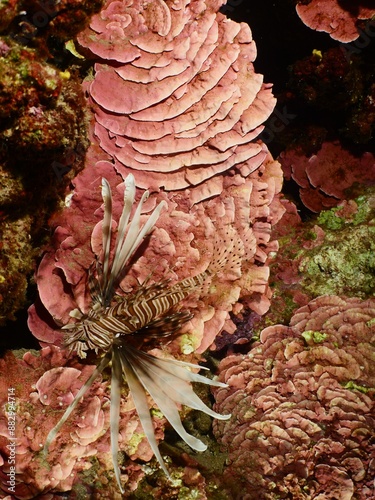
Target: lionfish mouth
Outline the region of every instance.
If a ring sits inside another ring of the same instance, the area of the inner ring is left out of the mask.
[[[91,376],[81,388],[56,425],[49,433],[43,450],[45,454],[61,428],[95,380],[107,366],[111,365],[110,420],[111,451],[115,475],[120,491],[124,493],[118,461],[118,448],[121,390],[125,378],[131,394],[146,437],[162,469],[169,479],[169,474],[157,444],[147,399],[147,392],[174,429],[191,448],[200,452],[206,450],[206,445],[184,429],[179,414],[179,405],[181,404],[222,420],[228,419],[231,415],[220,415],[209,408],[194,392],[191,383],[198,382],[217,387],[227,387],[222,383],[202,376],[191,370],[201,370],[201,366],[169,358],[159,358],[145,352],[144,341],[155,339],[159,341],[165,338],[169,341],[192,316],[188,311],[178,311],[178,304],[191,293],[201,289],[208,278],[226,263],[227,257],[224,253],[215,261],[215,265],[198,275],[181,281],[170,286],[168,280],[150,284],[146,282],[130,295],[113,300],[129,260],[143,240],[153,229],[166,202],[161,202],[150,215],[144,225],[140,227],[141,208],[148,195],[147,190],[143,195],[129,223],[136,192],[134,177],[129,174],[125,181],[124,208],[119,222],[113,261],[110,261],[112,226],[112,192],[106,179],[102,179],[102,195],[104,203],[104,216],[102,225],[103,255],[96,265],[96,272],[89,275],[89,284],[92,301],[89,313],[84,315],[76,309],[70,314],[79,321],[65,326],[66,334],[65,345],[84,359],[87,349],[103,350],[104,355]]]

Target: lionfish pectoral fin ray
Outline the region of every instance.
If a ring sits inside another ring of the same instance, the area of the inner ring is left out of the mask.
[[[47,437],[43,450],[43,454],[46,455],[48,452],[49,447],[51,443],[55,438],[61,428],[69,417],[80,401],[89,389],[95,380],[102,372],[110,362],[110,353],[107,353],[102,359],[98,366],[95,369],[92,374],[85,383],[80,389],[76,395],[73,400],[67,408],[63,415],[56,425],[52,428]]]
[[[173,401],[175,406],[178,403],[203,412],[214,418],[225,420],[231,415],[221,415],[215,412],[206,405],[195,393],[191,385],[192,375],[196,375],[192,379],[210,385],[214,385],[211,380],[193,373],[186,369],[173,363],[169,363],[170,359],[162,359],[152,356],[141,351],[130,350],[129,354],[133,359],[134,369],[138,375],[141,381],[150,379],[152,391],[147,387],[148,391],[163,412],[163,410],[160,405],[166,399]],[[178,433],[183,437],[166,414],[165,415]],[[188,443],[193,449],[197,448]],[[162,394],[162,402],[160,399]]]
[[[104,204],[104,215],[102,224],[103,256],[103,273],[101,286],[103,295],[105,296],[106,289],[106,285],[108,278],[109,265],[110,249],[111,240],[112,220],[112,194],[111,189],[108,182],[105,178],[102,178],[102,196]]]
[[[142,426],[150,446],[162,469],[168,478],[171,479],[159,450],[155,437],[153,423],[151,418],[146,395],[143,387],[126,356],[119,349],[118,351],[125,376]]]
[[[170,383],[163,377],[159,378],[160,374],[151,369],[151,367],[140,358],[136,359],[136,355],[132,357],[132,365],[135,373],[143,386],[151,396],[163,414],[175,430],[186,443],[193,449],[200,452],[204,451],[208,448],[202,441],[187,433],[182,424],[176,404],[176,403],[181,402],[174,398],[175,391]],[[191,386],[187,383],[189,392],[193,392]],[[203,409],[202,406],[196,409]],[[205,407],[204,403],[200,403]],[[188,406],[192,407],[188,402]],[[176,382],[174,380],[169,382]]]
[[[161,211],[166,205],[166,201],[161,201],[154,210],[140,230],[140,221],[141,211],[144,199],[147,199],[146,193],[144,193],[131,222],[126,236],[119,240],[119,245],[115,251],[115,256],[111,272],[111,274],[114,278],[119,275],[127,262],[142,241],[153,228],[160,215]]]
[[[116,481],[122,494],[125,493],[121,483],[120,475],[120,471],[118,463],[118,443],[119,431],[120,409],[121,396],[122,374],[122,370],[121,361],[118,356],[115,355],[115,348],[112,352],[112,363],[111,386],[110,424],[111,448],[112,459]]]
[[[170,358],[166,359],[158,358],[142,352],[142,356],[153,358],[157,360],[158,364],[164,364],[164,370],[169,372],[181,378],[187,379],[192,382],[197,382],[202,383],[213,386],[226,388],[228,385],[224,383],[214,380],[208,379],[208,378],[190,371],[186,368],[192,368],[200,370],[205,370],[209,371],[209,368],[195,364]]]

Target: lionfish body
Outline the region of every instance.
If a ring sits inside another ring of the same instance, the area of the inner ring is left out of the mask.
[[[180,303],[191,294],[199,292],[214,274],[220,270],[228,259],[227,251],[219,252],[217,257],[204,272],[171,285],[169,280],[150,284],[148,279],[132,293],[118,296],[116,293],[130,259],[147,234],[151,232],[165,203],[161,202],[154,210],[141,228],[140,223],[142,204],[148,196],[148,191],[143,194],[130,223],[130,215],[135,196],[135,184],[133,175],[129,175],[125,181],[124,208],[119,222],[113,259],[110,263],[112,224],[112,194],[107,180],[102,179],[102,193],[104,204],[104,215],[102,227],[103,239],[103,257],[96,264],[96,269],[89,272],[89,287],[92,300],[90,309],[86,315],[77,309],[70,313],[77,321],[64,326],[66,347],[84,359],[87,350],[104,351],[104,355],[91,376],[82,387],[57,424],[49,433],[44,449],[46,453],[50,444],[81,399],[101,372],[112,363],[110,420],[111,448],[115,475],[121,492],[123,492],[118,463],[118,444],[121,389],[123,375],[126,380],[147,439],[164,472],[169,475],[157,445],[145,390],[149,393],[171,425],[187,444],[197,451],[204,451],[206,447],[203,442],[187,433],[182,425],[178,411],[178,405],[182,404],[202,411],[215,418],[226,419],[231,416],[218,414],[205,405],[193,391],[191,381],[222,387],[226,385],[192,372],[190,368],[202,369],[200,366],[172,359],[161,359],[147,353],[143,348],[145,343],[174,335],[193,317],[188,310],[180,310]]]
[[[184,299],[201,288],[210,274],[206,271],[196,276],[186,279],[170,287],[168,280],[153,284],[140,286],[138,291],[125,298],[120,295],[116,304],[106,308],[102,307],[92,308],[86,316],[78,323],[68,325],[63,328],[70,331],[65,338],[65,345],[71,349],[77,351],[83,358],[85,349],[106,350],[111,346],[116,335],[134,335],[140,332],[147,338],[171,335],[180,329],[182,325],[192,317],[188,312],[176,312],[165,317],[165,315]],[[161,328],[158,332],[154,332],[157,325]]]

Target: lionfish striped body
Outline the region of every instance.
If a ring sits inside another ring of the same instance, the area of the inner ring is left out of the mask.
[[[169,288],[169,280],[149,285],[142,285],[136,292],[125,298],[119,296],[116,304],[106,308],[101,306],[93,309],[77,324],[67,325],[64,329],[70,330],[65,339],[65,346],[82,353],[83,349],[107,350],[111,345],[115,336],[119,333],[123,335],[133,335],[138,333],[138,340],[141,334],[148,338],[173,335],[186,322],[192,317],[187,311],[179,312],[164,316],[185,298],[202,287],[210,273],[206,271],[196,276],[187,278]],[[155,331],[156,326],[164,329]]]
[[[112,194],[107,180],[102,179],[102,193],[104,204],[104,216],[102,225],[103,241],[103,256],[89,272],[89,287],[92,300],[89,312],[85,314],[76,309],[70,313],[77,321],[64,326],[66,346],[84,359],[87,350],[104,351],[104,355],[91,376],[82,387],[57,424],[48,434],[44,450],[45,454],[62,426],[99,374],[111,363],[112,367],[110,421],[112,456],[115,474],[121,493],[123,491],[117,457],[118,452],[119,419],[122,379],[124,375],[132,396],[146,436],[155,455],[168,478],[168,472],[158,449],[145,391],[149,393],[172,426],[188,445],[200,452],[207,448],[201,441],[187,433],[182,425],[178,411],[178,405],[182,404],[202,411],[215,418],[226,419],[231,415],[219,415],[204,404],[192,390],[191,381],[222,387],[226,385],[192,372],[190,368],[202,369],[200,366],[172,359],[161,359],[146,353],[144,344],[176,334],[192,317],[189,311],[180,309],[180,303],[191,294],[201,290],[213,274],[222,268],[227,260],[227,252],[218,252],[218,256],[204,272],[171,285],[169,280],[150,284],[148,279],[131,294],[117,296],[116,291],[125,273],[129,260],[145,237],[153,228],[165,204],[161,202],[154,210],[141,228],[140,223],[142,204],[148,196],[147,190],[143,195],[130,222],[130,215],[135,196],[135,184],[133,175],[129,175],[125,181],[124,207],[118,226],[113,259],[110,263],[110,255],[112,228]]]

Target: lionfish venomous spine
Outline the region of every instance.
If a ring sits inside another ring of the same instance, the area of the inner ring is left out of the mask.
[[[192,317],[189,311],[176,308],[180,302],[194,292],[200,291],[210,277],[224,266],[228,258],[228,249],[218,252],[206,271],[171,285],[170,280],[164,280],[158,283],[150,283],[148,279],[134,292],[124,296],[115,294],[129,264],[129,260],[147,235],[152,231],[165,204],[161,202],[153,211],[144,225],[140,227],[142,206],[148,195],[147,190],[143,195],[130,222],[136,191],[134,177],[129,175],[125,180],[124,207],[119,223],[112,262],[110,256],[112,232],[112,196],[110,187],[106,179],[102,179],[102,195],[104,203],[104,216],[102,225],[103,255],[89,271],[89,288],[92,300],[89,312],[85,314],[77,309],[70,313],[77,321],[64,326],[66,347],[84,358],[87,350],[104,351],[104,355],[91,376],[82,387],[57,424],[49,433],[44,448],[45,453],[67,419],[99,374],[111,363],[111,393],[110,420],[111,450],[115,475],[120,489],[123,494],[118,461],[118,444],[121,390],[123,375],[127,383],[143,428],[150,445],[164,472],[169,477],[168,471],[158,448],[146,396],[146,390],[175,430],[188,445],[199,452],[207,448],[203,442],[187,433],[182,425],[178,410],[178,403],[194,409],[198,409],[215,418],[228,419],[231,415],[221,415],[208,408],[193,391],[190,382],[199,382],[213,386],[226,387],[221,383],[207,378],[190,370],[203,367],[173,359],[161,359],[145,352],[145,344],[153,340],[168,338],[177,333]]]

